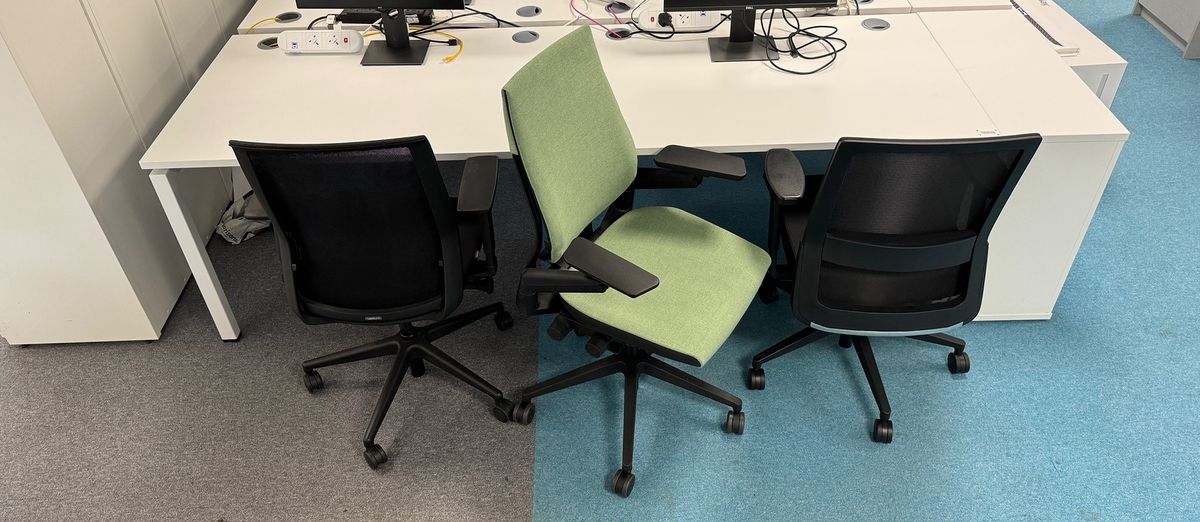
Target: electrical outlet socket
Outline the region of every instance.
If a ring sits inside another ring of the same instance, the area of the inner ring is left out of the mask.
[[[358,31],[348,30],[297,30],[295,31],[283,31],[278,38],[278,46],[285,54],[350,54],[362,52],[364,44],[363,37]]]

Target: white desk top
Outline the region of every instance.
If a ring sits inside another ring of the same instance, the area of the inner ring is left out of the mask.
[[[923,21],[994,121],[1001,134],[1040,133],[1049,141],[1091,141],[1126,140],[1129,132],[1045,42],[1044,37],[1015,10],[994,11],[930,12],[917,14]]]
[[[907,0],[911,4],[912,12],[953,11],[978,10],[1007,9],[1013,9],[1010,0]]]
[[[1019,2],[1026,11],[1063,43],[1079,47],[1079,54],[1062,58],[1070,66],[1108,65],[1125,63],[1124,59],[1054,2],[1049,0],[1026,0]]]
[[[816,75],[802,77],[777,72],[760,62],[712,64],[709,58],[704,34],[664,42],[641,37],[624,41],[610,41],[597,29],[593,34],[640,153],[651,154],[672,143],[730,152],[764,151],[778,146],[796,150],[831,148],[841,137],[922,138],[972,137],[995,126],[916,15],[887,15],[893,29],[881,32],[865,30],[859,17],[832,17],[821,21],[839,26],[851,45],[832,67]],[[500,87],[530,58],[573,28],[538,27],[541,38],[532,44],[517,44],[510,39],[515,29],[478,29],[462,35],[467,46],[462,56],[452,64],[439,63],[454,48],[434,45],[424,67],[360,67],[358,55],[288,55],[257,49],[258,36],[233,36],[141,160],[142,168],[230,167],[237,164],[227,143],[230,139],[300,143],[343,142],[423,134],[429,137],[440,159],[459,159],[478,154],[509,155],[500,99]]]
[[[576,18],[570,9],[568,0],[476,0],[470,7],[493,14],[498,17],[522,26],[563,25]],[[237,28],[237,34],[247,34],[250,27],[257,22],[287,12],[297,12],[302,15],[299,20],[285,23],[267,22],[255,27],[252,34],[273,34],[288,30],[303,30],[315,19],[331,13],[338,13],[340,9],[296,9],[296,0],[258,0]],[[495,27],[495,21],[482,16],[470,16],[450,22],[445,27]],[[594,17],[604,14],[603,4],[597,0],[576,0],[576,7]],[[525,6],[538,6],[542,11],[536,16],[525,17],[517,14],[517,9]],[[444,19],[454,14],[462,14],[470,11],[435,10],[435,21]],[[367,25],[359,24],[343,24],[346,29],[365,30]]]

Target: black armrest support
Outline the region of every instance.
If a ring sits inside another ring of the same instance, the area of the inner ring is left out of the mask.
[[[637,297],[657,287],[660,282],[657,277],[634,264],[584,238],[575,238],[562,257],[566,263],[596,280],[630,297]]]
[[[745,177],[747,172],[744,160],[735,156],[675,145],[670,145],[660,151],[654,158],[656,165],[682,173],[723,178],[733,180],[739,180]]]
[[[774,197],[781,202],[786,203],[798,201],[803,197],[805,189],[805,176],[803,168],[793,152],[786,149],[772,149],[767,153],[765,163],[765,175],[767,183]]]
[[[497,184],[498,166],[498,158],[494,156],[480,156],[467,159],[460,184],[457,205],[458,212],[465,213],[478,213],[489,212],[492,207]]]
[[[660,168],[646,167],[640,167],[632,185],[632,189],[662,189],[685,188],[694,188],[700,185],[704,176]]]
[[[607,290],[608,286],[590,277],[583,272],[572,270],[540,268],[525,269],[522,274],[518,290],[519,295],[533,295],[541,293],[601,293]]]

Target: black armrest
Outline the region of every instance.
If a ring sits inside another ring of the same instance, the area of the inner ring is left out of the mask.
[[[457,204],[457,211],[463,213],[479,213],[491,211],[497,183],[498,167],[498,158],[494,156],[479,156],[467,159],[464,168],[462,179],[460,183]]]
[[[532,295],[540,293],[601,293],[607,290],[608,286],[590,277],[581,271],[560,269],[533,268],[525,270],[522,274],[518,290],[519,295]]]
[[[765,175],[768,186],[776,199],[786,202],[793,202],[802,198],[805,190],[805,176],[803,168],[793,152],[786,149],[772,149],[767,153],[765,163]]]
[[[685,188],[694,188],[700,185],[704,176],[661,168],[649,167],[639,167],[634,181],[632,185],[632,189],[662,189]]]
[[[744,160],[739,157],[692,148],[675,145],[670,145],[660,151],[653,159],[658,166],[685,173],[735,180],[739,180],[745,177],[747,172]]]
[[[630,297],[637,297],[657,287],[660,282],[657,277],[634,264],[584,238],[576,238],[563,255],[563,259],[566,263],[596,280]]]

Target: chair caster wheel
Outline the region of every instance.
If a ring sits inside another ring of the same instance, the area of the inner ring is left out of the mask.
[[[311,371],[306,371],[303,377],[303,383],[306,389],[309,393],[313,393],[318,390],[324,387],[323,377],[315,370],[309,370]]]
[[[388,461],[388,457],[385,451],[378,444],[369,444],[363,452],[364,458],[371,469],[376,469],[380,466]]]
[[[765,284],[758,290],[758,297],[763,304],[771,304],[777,301],[780,295],[779,289],[774,286],[766,286]]]
[[[893,426],[891,421],[887,419],[876,419],[872,433],[872,439],[873,441],[886,444],[892,442],[893,434]]]
[[[510,420],[522,425],[527,425],[534,421],[536,409],[534,404],[526,401],[520,403],[514,407],[510,416]]]
[[[726,424],[726,431],[731,433],[740,435],[744,433],[745,423],[745,416],[744,412],[738,411],[731,411],[727,413]]]
[[[609,350],[610,341],[599,336],[592,336],[585,345],[585,349],[589,355],[594,358],[598,358],[605,354]]]
[[[497,328],[501,331],[506,331],[512,328],[514,324],[514,320],[510,313],[502,310],[494,315],[494,321]]]
[[[624,498],[630,495],[634,486],[636,478],[631,472],[621,469],[614,474],[610,484],[613,492]]]
[[[961,374],[968,373],[970,369],[970,362],[969,357],[966,352],[958,353],[952,353],[947,354],[947,364],[949,371],[953,374]]]
[[[502,423],[506,423],[510,421],[515,405],[512,401],[505,399],[497,400],[492,410],[493,416]]]
[[[760,390],[765,389],[765,370],[762,368],[751,368],[749,371],[748,388],[752,390]]]
[[[556,341],[562,341],[573,329],[570,321],[561,315],[559,315],[553,320],[548,329],[547,332],[550,338]]]
[[[411,377],[418,378],[424,376],[426,373],[426,368],[423,359],[415,357],[410,360],[410,366],[409,366]]]

